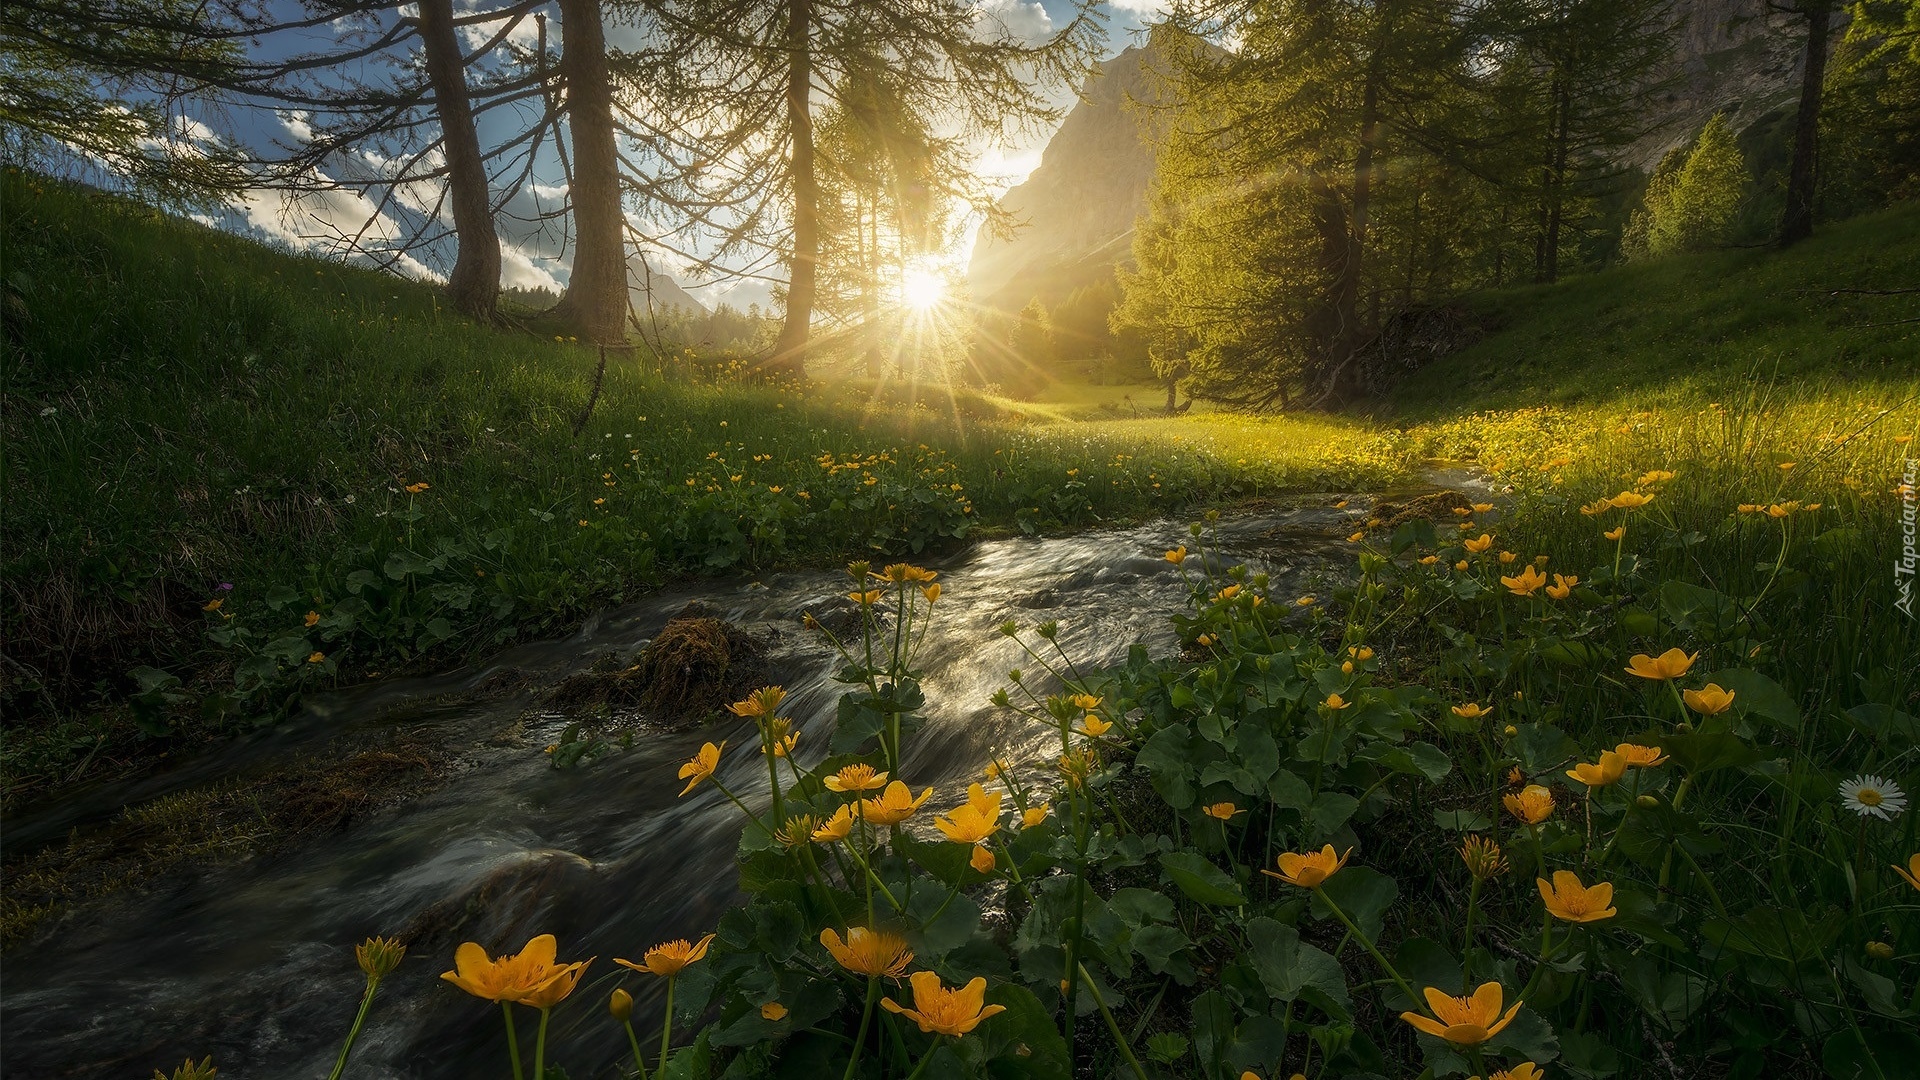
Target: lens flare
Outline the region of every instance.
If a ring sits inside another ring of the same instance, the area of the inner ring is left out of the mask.
[[[902,300],[906,306],[916,311],[925,312],[937,306],[942,300],[945,284],[939,275],[923,269],[910,269],[905,272],[901,282]]]

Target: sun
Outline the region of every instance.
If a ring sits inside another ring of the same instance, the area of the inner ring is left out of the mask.
[[[904,273],[901,284],[902,300],[907,307],[918,312],[926,312],[937,306],[943,298],[945,283],[939,275],[928,270],[919,268],[909,268]]]

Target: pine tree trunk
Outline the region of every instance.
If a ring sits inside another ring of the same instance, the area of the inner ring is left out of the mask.
[[[1811,236],[1813,231],[1817,173],[1818,128],[1828,50],[1831,14],[1827,0],[1808,0],[1802,11],[1808,21],[1801,94],[1795,121],[1793,152],[1789,172],[1785,208],[1779,232],[1779,246],[1786,247]]]
[[[1537,255],[1536,276],[1540,282],[1551,283],[1557,280],[1559,253],[1566,195],[1566,181],[1571,135],[1571,93],[1569,77],[1563,73],[1556,76],[1552,91],[1554,100],[1549,162],[1546,169],[1546,194],[1542,227]]]
[[[426,70],[432,88],[446,162],[452,215],[456,233],[457,255],[446,286],[453,308],[478,321],[490,322],[495,315],[503,262],[490,203],[489,184],[475,129],[463,69],[463,56],[454,30],[452,0],[420,0],[418,24]]]
[[[559,0],[564,41],[560,68],[567,87],[568,126],[574,155],[570,193],[575,237],[574,256],[566,291],[553,315],[571,325],[583,339],[606,344],[624,344],[629,295],[612,94],[599,0]]]
[[[770,372],[804,378],[806,354],[816,290],[818,187],[815,172],[813,136],[810,107],[811,67],[811,0],[789,0],[786,42],[789,53],[788,79],[785,98],[791,144],[790,175],[793,191],[792,230],[793,245],[783,324],[767,367]]]

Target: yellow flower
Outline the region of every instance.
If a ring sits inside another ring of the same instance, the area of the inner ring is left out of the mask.
[[[1574,586],[1578,585],[1580,578],[1575,575],[1563,575],[1557,573],[1553,575],[1554,584],[1547,587],[1546,591],[1551,598],[1561,600],[1568,598]]]
[[[1544,821],[1552,815],[1554,808],[1554,800],[1550,789],[1536,784],[1531,784],[1517,792],[1503,796],[1503,804],[1507,810],[1524,823],[1531,825]]]
[[[935,820],[936,827],[952,842],[978,845],[999,830],[999,796],[996,792],[989,801],[964,803]]]
[[[1588,516],[1596,516],[1611,508],[1612,503],[1604,497],[1592,503],[1583,505],[1579,508],[1581,513]]]
[[[1652,501],[1656,496],[1630,491],[1623,491],[1608,500],[1613,507],[1629,511],[1643,507]]]
[[[1710,683],[1701,690],[1684,690],[1681,697],[1689,708],[1704,715],[1717,715],[1729,709],[1737,692],[1725,690],[1716,683]]]
[[[1492,1073],[1488,1080],[1545,1080],[1545,1072],[1532,1062],[1524,1062],[1510,1070],[1503,1070]]]
[[[762,1004],[760,1013],[764,1019],[773,1022],[777,1022],[783,1019],[788,1015],[789,1011],[785,1006],[777,1001]]]
[[[969,858],[969,864],[976,871],[984,874],[993,872],[997,864],[994,852],[984,844],[974,846]]]
[[[1483,881],[1502,873],[1507,869],[1506,859],[1497,842],[1478,835],[1468,835],[1458,852],[1472,876]]]
[[[380,937],[371,937],[355,948],[356,963],[371,981],[382,978],[394,970],[406,954],[407,948],[396,940]]]
[[[429,489],[430,485],[425,482],[419,482],[405,486],[405,492],[416,495]]]
[[[1898,875],[1917,890],[1920,890],[1920,852],[1910,856],[1906,868],[1902,868],[1896,865],[1892,867]]]
[[[1458,561],[1454,564],[1454,568],[1458,571],[1465,571],[1469,569],[1469,562],[1464,559]]]
[[[1364,539],[1365,535],[1364,531],[1358,531],[1349,535],[1346,542],[1353,543],[1357,543]]]
[[[1486,552],[1492,547],[1494,541],[1490,535],[1484,533],[1476,539],[1468,539],[1463,542],[1466,549],[1469,553],[1480,554]]]
[[[615,989],[610,995],[608,1005],[609,1012],[613,1019],[623,1024],[628,1023],[631,1017],[633,1002],[631,994],[623,989]]]
[[[1085,712],[1091,712],[1098,708],[1103,701],[1100,697],[1087,694],[1074,694],[1067,700],[1075,707]]]
[[[1375,654],[1373,650],[1369,647],[1363,646],[1349,646],[1348,653],[1355,659],[1362,662],[1372,659]]]
[[[817,842],[825,843],[845,840],[849,836],[858,817],[856,807],[852,804],[844,804],[838,808],[832,816],[812,832],[812,839]]]
[[[927,585],[921,589],[922,594],[928,604],[932,604],[936,602],[942,594],[942,587],[938,582]]]
[[[1516,553],[1509,551],[1503,550],[1497,554],[1499,561],[1503,564],[1512,564],[1518,557]]]
[[[1297,606],[1305,607],[1309,607],[1314,605],[1318,602],[1316,597],[1312,595],[1306,595],[1298,598],[1296,601]]]
[[[1058,771],[1071,787],[1078,788],[1085,784],[1091,774],[1099,765],[1099,756],[1089,748],[1077,747],[1061,755],[1057,765]]]
[[[1450,711],[1456,716],[1466,719],[1478,719],[1492,714],[1494,710],[1490,707],[1484,708],[1476,702],[1470,702],[1462,705],[1452,707]]]
[[[913,973],[910,980],[915,1008],[907,1009],[888,997],[881,1000],[883,1008],[915,1021],[924,1033],[960,1036],[972,1031],[984,1020],[1005,1010],[1003,1005],[984,1005],[986,979],[978,976],[963,987],[950,990],[943,986],[940,977],[930,970]]]
[[[914,958],[904,939],[897,935],[862,927],[850,927],[844,940],[832,929],[823,930],[819,940],[839,965],[850,972],[872,978],[899,978]]]
[[[929,786],[917,797],[913,796],[909,787],[899,780],[893,780],[877,798],[863,799],[860,804],[860,816],[869,823],[879,826],[895,825],[906,820],[931,796],[933,789]]]
[[[1637,654],[1631,657],[1626,673],[1650,680],[1667,681],[1686,674],[1699,654],[1690,655],[1675,646],[1656,658],[1645,654]]]
[[[1508,1025],[1524,1003],[1518,1001],[1502,1016],[1503,990],[1498,982],[1488,982],[1479,987],[1471,997],[1453,997],[1434,987],[1425,988],[1424,997],[1437,1020],[1413,1012],[1402,1012],[1401,1018],[1419,1030],[1459,1046],[1474,1046],[1488,1041]]]
[[[786,695],[784,688],[777,686],[765,686],[750,693],[746,699],[729,704],[727,708],[737,716],[759,718],[773,716]]]
[[[1183,563],[1186,558],[1188,553],[1186,547],[1184,545],[1165,551],[1165,558],[1169,563],[1178,564]]]
[[[326,658],[324,652],[316,651],[309,655],[307,662],[311,664],[318,664],[323,662]]]
[[[784,846],[790,848],[799,848],[811,842],[818,823],[811,814],[799,814],[787,819],[776,832],[776,839]]]
[[[1328,844],[1319,852],[1301,853],[1285,852],[1277,856],[1278,872],[1262,869],[1262,873],[1302,888],[1316,888],[1340,869],[1351,854],[1351,849],[1337,856],[1332,845]]]
[[[1658,747],[1650,747],[1624,742],[1617,745],[1614,752],[1621,756],[1628,767],[1650,767],[1660,765],[1668,759]]]
[[[1617,914],[1617,909],[1612,907],[1613,887],[1611,883],[1601,882],[1589,887],[1583,886],[1576,874],[1566,870],[1555,871],[1551,886],[1546,879],[1536,879],[1536,884],[1547,910],[1556,918],[1573,923],[1584,923],[1604,920]]]
[[[1208,816],[1226,822],[1242,812],[1231,800],[1210,805],[1203,808],[1203,812]]]
[[[847,594],[848,598],[865,607],[870,607],[880,602],[883,595],[881,590],[874,590],[858,591]]]
[[[309,628],[313,627],[319,622],[320,618],[319,614],[315,611],[309,611],[304,617],[304,625]]]
[[[1547,577],[1530,563],[1516,576],[1502,576],[1499,581],[1515,595],[1522,596],[1530,596],[1546,584]]]
[[[1427,555],[1418,560],[1421,565],[1429,566],[1433,565],[1439,561],[1439,556],[1435,555]]]
[[[1580,762],[1566,772],[1567,776],[1592,788],[1605,787],[1617,782],[1624,776],[1628,760],[1621,754],[1614,751],[1604,751],[1600,756],[1597,764]]]
[[[197,1064],[189,1057],[169,1076],[161,1070],[155,1070],[154,1080],[213,1080],[219,1070],[213,1065],[211,1056],[207,1056]]]
[[[1088,715],[1083,719],[1082,730],[1085,735],[1092,737],[1098,737],[1105,734],[1113,728],[1113,724],[1093,715]]]
[[[1349,707],[1351,703],[1345,700],[1339,693],[1335,692],[1328,695],[1324,702],[1325,707],[1331,710],[1343,710]]]
[[[1338,509],[1344,509],[1349,505],[1350,501],[1349,499],[1342,499],[1333,504],[1333,508]]]
[[[715,935],[710,932],[696,942],[680,939],[664,943],[647,950],[641,963],[617,958],[616,963],[634,970],[647,972],[660,977],[674,977],[686,967],[704,958],[708,948]]]
[[[530,1004],[542,1008],[547,1008],[571,991],[589,962],[556,964],[557,942],[552,934],[535,936],[518,954],[491,959],[477,942],[464,942],[456,951],[454,971],[444,972],[441,977],[473,995],[487,1000]]]
[[[1242,585],[1236,583],[1223,588],[1216,594],[1214,599],[1218,601],[1231,600],[1235,598],[1242,590]]]
[[[1660,483],[1673,479],[1675,475],[1672,471],[1664,470],[1650,470],[1639,477],[1637,482],[1638,486],[1649,486],[1653,484]]]
[[[1044,822],[1050,812],[1050,803],[1043,803],[1027,809],[1022,813],[1022,828],[1033,828]]]
[[[909,583],[931,582],[938,576],[938,572],[904,563],[897,563],[886,566],[883,571],[872,576],[878,579],[888,581],[896,584]]]
[[[700,782],[713,776],[726,742],[722,741],[718,746],[710,742],[704,744],[696,755],[681,766],[678,772],[678,778],[689,781],[679,796],[689,794]]]
[[[890,774],[884,771],[876,772],[871,765],[860,763],[845,766],[824,779],[824,785],[830,790],[843,793],[853,793],[879,789],[885,786]]]
[[[776,758],[784,758],[789,756],[797,746],[798,732],[789,730],[790,721],[780,717],[769,723],[769,740],[762,748],[763,755],[769,752]]]

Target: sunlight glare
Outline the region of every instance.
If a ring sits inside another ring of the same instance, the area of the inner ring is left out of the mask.
[[[901,285],[903,303],[913,310],[923,312],[928,311],[940,303],[944,290],[944,283],[940,276],[925,269],[913,268],[905,272]]]

